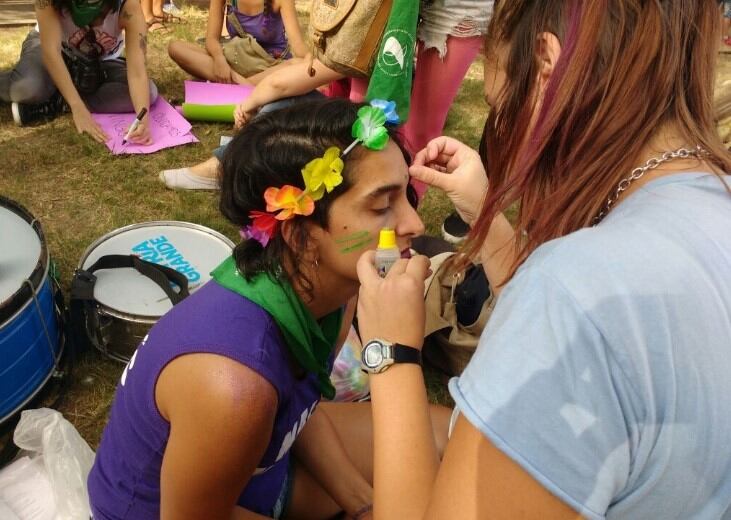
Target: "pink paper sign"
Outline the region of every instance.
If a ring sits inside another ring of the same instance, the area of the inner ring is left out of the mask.
[[[153,142],[149,145],[140,145],[129,142],[123,145],[122,141],[129,127],[135,119],[135,113],[121,114],[92,114],[93,118],[102,128],[109,138],[106,145],[114,155],[125,154],[144,154],[156,152],[162,149],[190,143],[198,143],[198,139],[191,133],[191,124],[184,118],[161,96],[151,106],[149,113],[144,117],[150,117],[148,121]]]
[[[185,80],[185,102],[191,104],[214,105],[224,105],[235,104],[237,105],[250,95],[254,87],[249,85],[227,84],[197,81],[189,81]]]

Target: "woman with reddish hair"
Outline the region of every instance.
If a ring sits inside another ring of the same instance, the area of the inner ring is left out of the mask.
[[[444,458],[440,465],[428,419],[422,372],[411,365],[380,362],[371,355],[381,342],[421,347],[424,321],[423,286],[429,263],[423,256],[398,261],[384,279],[377,276],[370,251],[362,256],[357,268],[361,282],[358,317],[372,393],[374,424],[374,518],[514,518],[731,519],[731,404],[727,398],[731,389],[731,160],[714,127],[712,96],[720,32],[718,0],[602,0],[497,0],[486,40],[485,93],[491,108],[485,131],[486,165],[477,153],[450,137],[434,139],[418,154],[410,171],[414,178],[445,190],[471,229],[465,252],[480,259],[499,299],[476,352],[463,374],[449,383],[457,411]],[[512,227],[502,213],[517,202],[520,211]]]

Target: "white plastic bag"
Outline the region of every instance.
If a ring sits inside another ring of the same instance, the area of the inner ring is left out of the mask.
[[[14,443],[22,449],[37,454],[42,458],[55,501],[58,520],[87,520],[90,516],[89,498],[86,481],[94,460],[94,453],[72,425],[57,411],[45,408],[22,411],[20,421],[14,433]]]
[[[22,456],[0,471],[0,520],[56,520],[56,508],[50,483],[41,456],[32,457]]]

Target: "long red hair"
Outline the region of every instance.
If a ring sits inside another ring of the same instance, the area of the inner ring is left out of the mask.
[[[641,151],[660,127],[672,122],[691,147],[699,145],[709,152],[708,160],[724,172],[731,172],[731,157],[718,136],[713,115],[713,89],[720,31],[720,12],[717,0],[496,0],[485,49],[489,58],[499,44],[507,44],[506,82],[498,102],[489,115],[484,133],[489,189],[482,211],[466,245],[466,253],[475,254],[486,238],[492,218],[518,201],[520,205],[516,226],[518,256],[507,280],[539,245],[590,225],[618,184],[637,165]],[[534,125],[530,124],[537,98],[538,62],[536,48],[540,33],[555,33],[562,45],[562,53],[545,88],[541,108]]]

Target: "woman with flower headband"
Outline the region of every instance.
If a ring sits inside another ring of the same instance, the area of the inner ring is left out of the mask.
[[[215,519],[276,517],[329,518],[343,511],[351,518],[369,518],[371,500],[370,406],[366,403],[317,403],[335,394],[329,376],[335,349],[349,330],[353,307],[345,308],[359,290],[355,264],[363,250],[375,249],[380,228],[394,228],[399,248],[408,256],[411,239],[425,230],[408,197],[408,169],[402,150],[383,123],[396,121],[392,107],[358,107],[344,100],[306,103],[260,117],[234,137],[223,160],[220,209],[227,218],[240,227],[243,239],[232,256],[213,271],[213,280],[163,316],[140,345],[123,374],[88,483],[94,519]],[[445,425],[449,415],[435,409],[435,421]],[[296,462],[289,453],[297,437]]]
[[[720,34],[718,0],[497,0],[486,43],[485,95],[492,108],[486,126],[487,176],[479,155],[454,139],[436,138],[416,156],[411,175],[446,191],[472,229],[466,252],[480,255],[492,287],[502,291],[473,358],[461,376],[449,382],[459,412],[440,465],[430,430],[422,375],[410,365],[395,366],[370,377],[374,424],[374,511],[376,519],[456,518],[731,519],[731,314],[731,157],[715,129],[712,96]],[[377,276],[370,251],[357,265],[362,284],[357,308],[361,337],[421,347],[424,315],[423,288],[428,262],[422,257],[399,261],[384,280]],[[513,229],[501,212],[519,202],[519,213]]]

